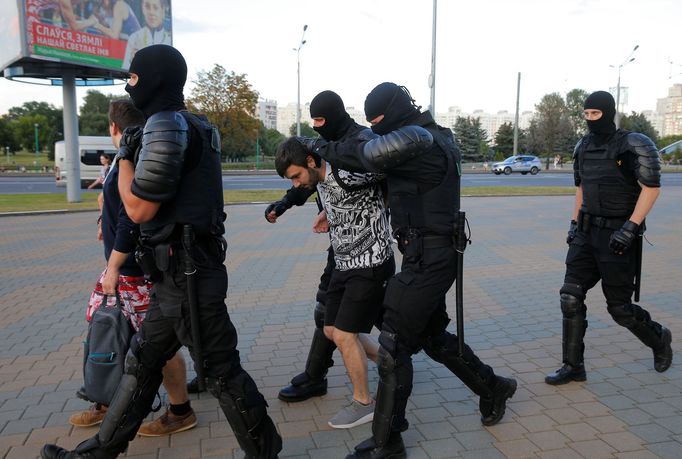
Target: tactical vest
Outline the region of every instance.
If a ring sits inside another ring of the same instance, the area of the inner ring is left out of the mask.
[[[608,142],[602,145],[596,145],[591,134],[585,137],[578,153],[578,164],[583,194],[583,201],[581,209],[584,213],[603,217],[618,218],[629,217],[633,212],[641,190],[636,178],[630,168],[630,159],[623,155],[628,151],[623,148],[625,137],[630,132],[619,129]]]
[[[441,127],[424,127],[433,135],[434,143],[425,155],[439,154],[439,150],[444,152],[447,159],[447,168],[440,184],[429,190],[422,192],[419,188],[419,182],[413,177],[419,174],[419,169],[415,170],[412,176],[403,176],[389,173],[387,177],[389,194],[389,207],[391,211],[391,221],[394,231],[410,228],[415,228],[426,234],[452,235],[459,206],[459,187],[460,183],[459,158],[459,151],[449,130]],[[418,169],[421,155],[410,163],[413,163]]]
[[[186,151],[183,169],[177,192],[173,200],[162,204],[155,216],[150,222],[142,224],[140,228],[143,239],[151,245],[176,238],[181,225],[191,224],[196,236],[221,236],[225,233],[224,222],[226,216],[224,209],[220,146],[220,137],[216,128],[205,120],[187,111],[179,112],[192,127],[190,135],[200,135],[201,151]],[[189,146],[197,145],[194,139]]]

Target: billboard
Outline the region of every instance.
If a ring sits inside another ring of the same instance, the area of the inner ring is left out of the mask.
[[[0,70],[8,64],[21,58],[21,39],[20,16],[17,2],[11,1],[0,1]]]
[[[170,0],[24,0],[24,12],[27,55],[33,58],[104,69],[126,72],[135,53],[143,47],[159,43],[172,45],[172,29]]]

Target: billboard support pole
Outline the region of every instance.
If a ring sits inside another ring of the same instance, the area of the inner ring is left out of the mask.
[[[73,70],[65,70],[63,74],[63,116],[65,147],[65,157],[68,165],[67,180],[67,202],[81,202],[80,181],[80,158],[78,152],[78,125],[75,75]]]

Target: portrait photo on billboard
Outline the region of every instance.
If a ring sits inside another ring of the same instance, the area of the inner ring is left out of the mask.
[[[28,51],[31,56],[37,58],[57,59],[64,62],[127,72],[133,56],[139,49],[154,44],[163,44],[172,45],[171,0],[25,0],[26,31]]]

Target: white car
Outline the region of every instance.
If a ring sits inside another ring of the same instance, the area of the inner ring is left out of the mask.
[[[536,175],[541,169],[542,165],[540,160],[538,157],[529,155],[517,155],[506,158],[505,161],[493,163],[492,168],[492,172],[497,175],[504,173],[505,175],[509,175],[513,172],[519,172],[524,175],[530,172],[532,175]]]

